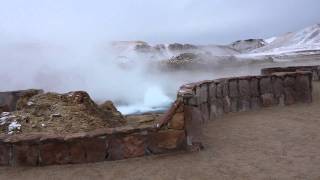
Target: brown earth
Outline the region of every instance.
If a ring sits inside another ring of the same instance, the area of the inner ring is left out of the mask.
[[[256,111],[233,114],[226,115],[219,120],[208,123],[204,130],[204,144],[205,148],[202,152],[188,153],[181,153],[166,155],[145,157],[119,161],[88,164],[56,166],[24,168],[0,167],[0,179],[8,179],[12,180],[21,179],[27,180],[46,179],[53,179],[57,180],[66,179],[70,180],[95,179],[163,179],[167,180],[174,179],[264,179],[270,180],[283,179],[320,179],[320,110],[320,83],[315,83],[314,102],[308,105],[304,104],[299,104],[286,107],[273,107]]]
[[[117,127],[125,124],[125,120],[122,116],[121,113],[116,110],[111,101],[107,101],[99,106],[94,102],[86,92],[82,91],[76,91],[63,94],[53,93],[43,93],[35,95],[33,94],[27,94],[19,99],[17,103],[17,111],[10,112],[10,114],[0,116],[6,119],[6,123],[0,125],[0,133],[5,134],[9,132],[9,126],[12,122],[16,122],[22,126],[15,129],[10,133],[21,134],[34,132],[57,133],[68,133],[85,132],[106,127]]]

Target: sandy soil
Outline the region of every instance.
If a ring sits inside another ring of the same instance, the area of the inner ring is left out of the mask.
[[[204,140],[205,150],[194,153],[186,153],[144,157],[140,158],[119,161],[88,164],[26,168],[20,168],[0,167],[0,180],[8,179],[12,180],[19,179],[29,180],[42,179],[53,179],[57,180],[66,179],[70,180],[95,179],[185,179],[271,179],[320,179],[320,100],[319,96],[320,90],[320,83],[317,83],[314,98],[314,103],[309,105],[301,104],[285,107],[276,107],[264,109],[257,111],[226,115],[219,120],[209,123],[204,131],[205,136]]]

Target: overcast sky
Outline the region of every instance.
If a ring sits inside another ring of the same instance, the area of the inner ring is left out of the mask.
[[[269,37],[291,31],[295,31],[316,23],[320,23],[320,0],[315,0],[0,0],[0,38],[6,40],[40,40],[44,41],[51,40],[96,40],[100,41],[119,40],[142,40],[154,43],[173,42],[186,42],[202,44],[215,43],[228,43],[240,39],[250,38]]]

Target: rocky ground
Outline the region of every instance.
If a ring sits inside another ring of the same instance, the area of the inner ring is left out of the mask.
[[[120,161],[73,165],[41,167],[32,168],[24,167],[18,168],[0,167],[0,179],[7,179],[14,180],[23,179],[27,180],[46,179],[55,179],[59,180],[66,179],[70,180],[95,179],[164,179],[168,180],[173,179],[250,179],[320,179],[320,154],[319,150],[320,146],[320,114],[319,110],[320,104],[320,83],[315,83],[314,100],[313,104],[300,104],[284,107],[275,107],[263,109],[256,111],[231,114],[225,116],[219,120],[209,123],[204,129],[204,144],[205,148],[202,152],[188,153],[181,153],[157,156],[151,156]]]
[[[66,133],[85,132],[104,127],[114,127],[124,125],[126,122],[123,116],[116,109],[110,101],[105,102],[99,106],[94,102],[86,92],[79,91],[62,94],[54,93],[47,93],[33,94],[27,93],[18,100],[17,105],[17,110],[12,112],[3,112],[0,116],[0,134],[21,134],[33,132],[60,133]]]

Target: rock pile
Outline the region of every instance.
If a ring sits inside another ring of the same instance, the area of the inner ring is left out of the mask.
[[[53,93],[44,93],[35,95],[27,94],[19,99],[17,103],[17,110],[12,112],[3,112],[0,117],[1,133],[11,134],[16,133],[43,132],[54,133],[70,133],[91,131],[98,128],[109,127],[116,127],[125,124],[125,121],[120,112],[118,112],[110,100],[99,107],[90,97],[86,92],[80,91],[76,91],[63,94]]]

